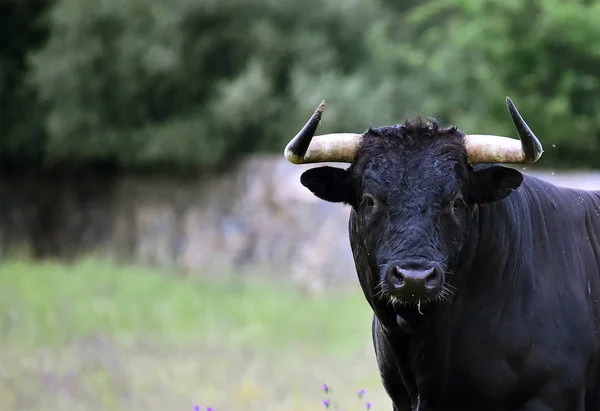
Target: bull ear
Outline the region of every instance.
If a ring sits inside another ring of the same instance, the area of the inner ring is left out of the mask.
[[[472,172],[470,199],[473,203],[483,204],[501,200],[508,196],[521,185],[523,178],[522,173],[514,169],[501,166],[492,166],[492,167],[476,170]]]
[[[350,176],[350,172],[340,168],[326,166],[314,168],[305,171],[301,176],[301,184],[308,188],[316,197],[326,201],[338,203],[352,204],[353,194]]]

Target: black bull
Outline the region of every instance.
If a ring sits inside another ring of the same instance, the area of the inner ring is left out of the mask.
[[[440,128],[436,122],[416,119],[399,126],[370,129],[362,136],[350,168],[317,167],[304,172],[300,181],[321,199],[351,205],[349,225],[350,241],[361,288],[373,311],[373,341],[382,382],[396,410],[427,411],[600,411],[600,192],[562,188],[497,164],[468,164],[463,142],[465,135],[454,127]],[[309,143],[295,153],[301,158]]]

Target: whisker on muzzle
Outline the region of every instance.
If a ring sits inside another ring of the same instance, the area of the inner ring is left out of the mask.
[[[385,291],[382,287],[378,286],[376,286],[376,290],[372,297],[376,298],[383,297],[385,293]]]
[[[445,290],[454,293],[456,290],[457,292],[457,287],[454,286],[450,284],[446,283],[444,283],[442,291],[443,290]]]
[[[374,296],[381,298],[384,301],[390,306],[395,307],[415,307],[421,315],[423,312],[423,306],[430,303],[445,304],[451,303],[456,293],[457,289],[455,286],[445,283],[438,292],[428,297],[412,298],[404,298],[396,296],[390,288],[385,283],[376,285],[377,290]]]

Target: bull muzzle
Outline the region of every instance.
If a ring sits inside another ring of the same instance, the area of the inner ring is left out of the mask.
[[[507,137],[492,135],[470,134],[465,135],[464,142],[468,164],[487,163],[530,164],[538,161],[543,152],[543,148],[540,142],[523,119],[510,98],[506,97],[508,109],[520,140]],[[348,133],[338,133],[315,136],[325,105],[323,101],[302,129],[288,144],[285,149],[284,154],[287,160],[295,164],[327,162],[335,162],[354,163],[364,134]]]

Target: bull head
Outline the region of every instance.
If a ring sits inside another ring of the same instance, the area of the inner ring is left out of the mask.
[[[539,160],[543,152],[541,143],[527,125],[511,100],[507,96],[506,101],[514,125],[521,141],[503,136],[473,134],[465,135],[464,142],[468,164],[488,163],[532,164]],[[302,129],[288,144],[285,149],[284,154],[288,161],[295,164],[327,162],[336,162],[353,163],[356,158],[363,134],[349,133],[338,133],[314,136],[326,104],[323,101]]]

